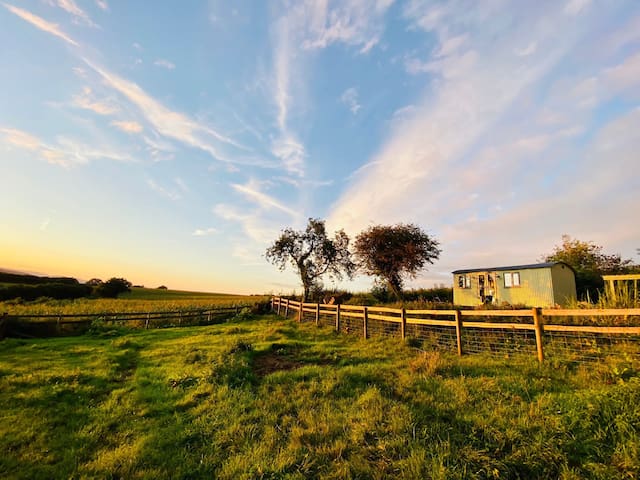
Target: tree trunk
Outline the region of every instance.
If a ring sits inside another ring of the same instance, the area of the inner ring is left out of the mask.
[[[309,292],[310,288],[308,286],[304,285],[303,290],[303,295],[302,302],[305,303],[308,301],[309,297]]]

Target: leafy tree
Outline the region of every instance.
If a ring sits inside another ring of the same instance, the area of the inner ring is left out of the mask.
[[[93,278],[86,282],[86,285],[94,287],[101,285],[103,283],[101,279],[95,278]]]
[[[623,260],[620,254],[609,255],[602,252],[603,247],[592,242],[587,242],[575,239],[568,235],[562,235],[562,245],[556,245],[553,252],[543,257],[544,262],[564,262],[570,265],[576,272],[576,286],[578,297],[582,299],[597,299],[599,289],[604,288],[603,274],[611,274],[627,273],[632,270],[632,260],[628,259]]]
[[[129,292],[131,288],[132,284],[127,280],[123,278],[116,278],[114,277],[99,285],[94,290],[95,294],[101,297],[108,298],[116,298],[121,293]]]
[[[288,263],[297,269],[303,288],[303,301],[307,301],[312,288],[320,283],[320,279],[326,274],[332,278],[339,280],[345,275],[351,279],[355,268],[349,249],[349,238],[343,230],[336,231],[332,240],[327,234],[324,220],[309,218],[308,223],[304,231],[296,231],[290,228],[283,230],[279,238],[266,251],[265,258],[283,271]]]
[[[399,224],[390,226],[373,226],[362,232],[357,237],[354,245],[358,268],[366,274],[375,276],[380,281],[387,285],[390,292],[398,298],[402,298],[402,288],[406,277],[415,278],[420,270],[424,268],[427,263],[432,264],[434,260],[438,259],[441,252],[438,241],[431,237],[414,224]]]

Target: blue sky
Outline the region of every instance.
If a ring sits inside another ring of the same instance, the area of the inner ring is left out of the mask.
[[[113,0],[17,0],[0,3],[0,185],[5,203],[0,213],[0,267],[89,278],[123,276],[140,285],[227,292],[288,292],[299,286],[294,272],[281,273],[264,261],[263,252],[283,227],[302,228],[309,216],[325,218],[331,230],[343,228],[352,236],[373,223],[415,222],[442,242],[442,258],[411,285],[449,284],[452,269],[536,262],[567,234],[604,245],[606,251],[638,260],[640,182],[640,4],[636,1],[567,0],[542,2],[381,0],[299,1],[117,2]],[[369,287],[370,278],[341,285],[356,290]]]

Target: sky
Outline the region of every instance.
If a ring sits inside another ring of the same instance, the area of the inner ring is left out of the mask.
[[[563,234],[604,246],[604,251],[639,261],[640,221],[640,1],[575,0],[526,2],[501,0],[342,0],[157,2],[101,0],[0,0],[0,210],[0,268],[89,279],[124,277],[136,284],[205,291],[252,293],[301,291],[295,271],[281,272],[265,261],[264,252],[286,226],[301,230],[309,217],[325,219],[330,232],[343,228],[352,238],[372,224],[414,223],[441,242],[441,258],[407,286],[428,288],[440,283],[451,285],[451,270],[534,263],[560,243]],[[361,276],[350,282],[325,281],[325,286],[365,290],[373,280]]]

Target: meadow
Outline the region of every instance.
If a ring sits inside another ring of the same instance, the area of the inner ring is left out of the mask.
[[[122,294],[117,298],[82,298],[71,300],[64,300],[42,299],[41,301],[25,302],[15,300],[0,302],[0,313],[6,313],[10,315],[65,314],[87,314],[108,313],[182,311],[213,308],[225,306],[248,305],[268,299],[268,296],[254,295],[240,295],[220,293],[209,293],[133,287],[130,292]]]
[[[435,352],[420,353],[396,339],[363,339],[269,315],[249,319],[244,314],[227,323],[213,326],[131,331],[98,327],[85,336],[31,340],[5,339],[0,345],[0,478],[211,478],[234,479],[273,478],[448,478],[595,478],[637,478],[640,474],[640,378],[635,370],[622,376],[613,363],[539,365],[531,356],[452,356]]]

